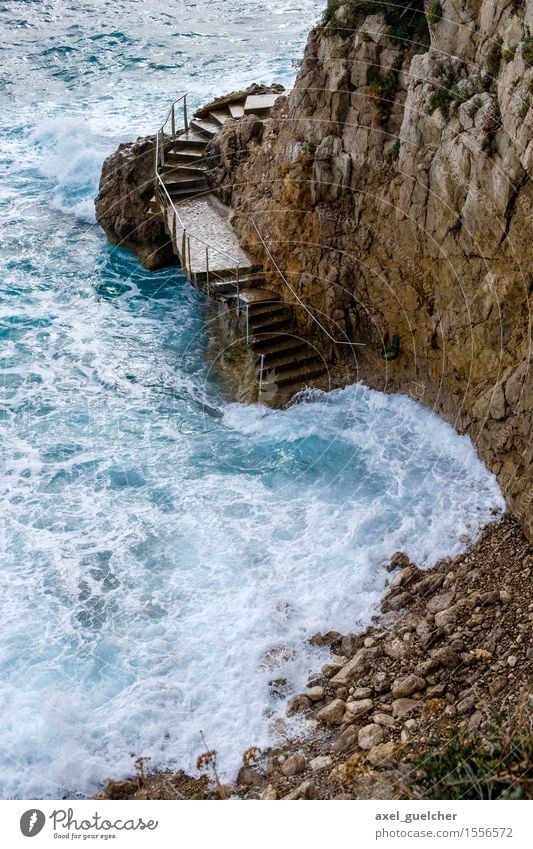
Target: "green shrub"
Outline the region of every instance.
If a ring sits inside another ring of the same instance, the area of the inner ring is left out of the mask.
[[[435,25],[442,17],[443,11],[441,3],[437,0],[435,2],[431,2],[428,6],[426,15],[429,23]]]
[[[527,67],[533,67],[533,37],[529,34],[522,40],[521,49],[522,57]]]
[[[389,165],[392,165],[398,158],[401,144],[400,139],[396,139],[396,141],[390,146],[385,155],[385,158]]]
[[[529,110],[530,105],[530,101],[529,96],[525,95],[521,100],[520,105],[518,111],[518,118],[522,120],[525,118]]]
[[[533,792],[533,739],[530,733],[524,730],[509,738],[504,732],[492,730],[485,740],[474,740],[458,737],[443,745],[435,743],[429,753],[414,762],[416,773],[415,786],[424,798],[441,800],[450,799],[480,800],[495,799],[531,799]]]
[[[500,69],[502,54],[502,47],[503,39],[499,36],[488,48],[485,66],[488,73],[493,78],[497,77]]]
[[[518,45],[515,43],[510,45],[502,51],[502,57],[505,62],[509,62],[514,58]]]
[[[378,75],[373,78],[369,84],[369,91],[371,99],[375,102],[375,106],[376,116],[380,124],[385,124],[390,116],[394,104],[394,100],[398,85],[397,74],[395,71],[391,71],[384,75]]]
[[[329,0],[328,4],[322,15],[321,24],[327,31],[339,33],[348,37],[354,29],[360,25],[366,16],[371,14],[382,13],[389,28],[389,36],[393,42],[398,43],[407,49],[416,50],[423,48],[427,49],[429,45],[429,32],[426,15],[424,9],[424,0]],[[335,13],[343,5],[349,6],[349,14],[345,23],[341,24],[335,18]]]

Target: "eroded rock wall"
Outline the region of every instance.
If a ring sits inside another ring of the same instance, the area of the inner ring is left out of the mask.
[[[253,226],[254,221],[295,292],[319,316],[334,338],[367,343],[356,355],[349,346],[334,346],[303,312],[301,317],[329,353],[343,362],[350,379],[360,378],[378,388],[406,392],[432,407],[462,431],[469,431],[484,461],[497,475],[510,505],[520,517],[527,533],[533,535],[531,500],[531,396],[529,297],[532,289],[533,148],[533,0],[469,0],[431,5],[429,50],[414,36],[393,37],[383,14],[362,15],[354,3],[341,5],[328,24],[311,31],[295,87],[278,105],[261,135],[252,132],[252,122],[227,126],[212,145],[213,177],[234,209],[233,223],[244,242],[271,268],[270,283],[289,300],[295,299],[274,269]],[[387,364],[379,356],[385,334],[400,336],[400,357]]]

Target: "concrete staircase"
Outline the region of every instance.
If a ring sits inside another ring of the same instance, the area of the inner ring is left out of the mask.
[[[193,284],[211,297],[228,302],[243,318],[247,340],[255,355],[259,389],[259,400],[264,400],[262,386],[269,387],[268,399],[279,390],[289,394],[303,387],[306,382],[325,374],[325,363],[307,343],[298,338],[293,307],[279,300],[279,295],[264,288],[264,276],[257,261],[242,249],[229,220],[230,210],[224,206],[210,189],[206,176],[205,153],[208,144],[226,122],[239,119],[250,113],[267,118],[279,94],[258,94],[228,102],[186,122],[186,131],[172,136],[169,145],[164,126],[158,135],[158,159],[156,167],[156,192],[150,203],[150,213],[163,217],[164,225],[183,270]]]

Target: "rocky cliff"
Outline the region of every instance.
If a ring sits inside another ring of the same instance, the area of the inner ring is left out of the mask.
[[[253,118],[229,123],[211,145],[212,178],[234,210],[233,224],[247,246],[266,261],[271,283],[288,300],[295,301],[287,282],[335,338],[367,343],[365,348],[336,347],[303,310],[300,319],[347,376],[386,390],[405,392],[431,406],[461,431],[469,431],[487,465],[497,474],[508,500],[531,537],[531,394],[529,297],[532,285],[531,249],[533,140],[533,0],[479,0],[399,3],[354,1],[330,4],[320,25],[311,31],[293,92],[281,100],[260,135],[254,132]],[[382,360],[383,341],[395,334],[400,336],[400,355],[390,363]],[[269,247],[271,259],[258,237],[254,222]],[[275,272],[272,257],[287,279]]]

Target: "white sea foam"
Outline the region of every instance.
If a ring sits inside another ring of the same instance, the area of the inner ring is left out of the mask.
[[[103,153],[109,151],[109,141],[104,142],[92,134],[84,118],[49,118],[39,124],[31,133],[31,141],[37,150],[37,165],[41,174],[51,182],[50,205],[52,209],[74,216],[77,220],[87,223],[95,223],[94,197],[98,184],[101,168]]]

